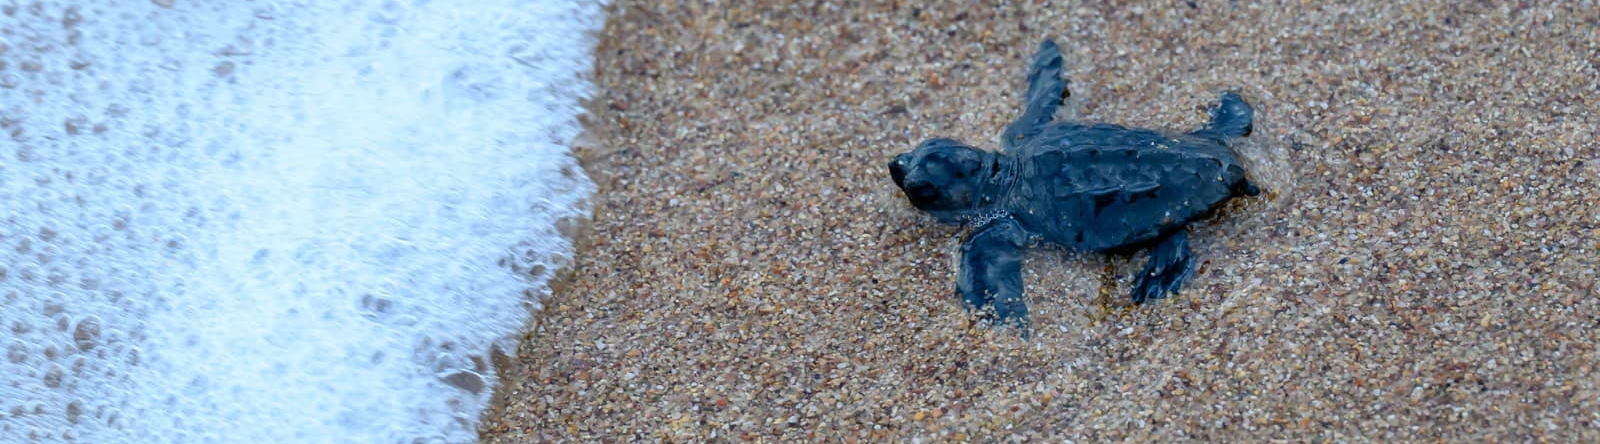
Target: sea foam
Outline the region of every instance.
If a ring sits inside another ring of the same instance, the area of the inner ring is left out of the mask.
[[[159,442],[470,442],[496,380],[489,356],[494,347],[508,353],[555,272],[571,261],[570,227],[586,217],[593,188],[564,145],[574,139],[602,5],[591,1],[423,0],[327,2],[106,1],[0,2],[0,153],[0,410],[0,441]]]

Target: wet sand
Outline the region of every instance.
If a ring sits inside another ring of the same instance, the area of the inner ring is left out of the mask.
[[[1052,441],[1192,440],[1581,442],[1600,440],[1600,361],[1595,345],[1600,174],[1600,5],[1564,1],[1558,6],[1361,1],[1345,6],[1227,2],[852,2],[847,5],[617,0],[599,46],[591,138],[580,150],[600,186],[595,218],[568,285],[551,297],[510,364],[482,431],[487,442],[596,441]],[[1047,36],[1062,43],[1071,88],[1083,119],[1180,130],[1196,128],[1219,90],[1239,90],[1258,110],[1254,142],[1239,149],[1268,193],[1230,208],[1190,232],[1202,265],[1179,295],[1134,309],[1123,302],[1142,257],[1116,258],[1036,248],[1023,266],[1035,337],[978,328],[953,298],[955,248],[964,228],[938,224],[912,210],[887,177],[884,162],[927,137],[954,137],[994,150],[999,129],[1018,112],[1028,54]]]

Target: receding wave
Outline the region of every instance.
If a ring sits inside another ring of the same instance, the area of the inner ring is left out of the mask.
[[[598,4],[586,1],[397,1],[269,3],[158,0],[145,2],[29,2],[0,12],[0,152],[0,418],[0,436],[43,441],[124,442],[463,442],[475,440],[477,419],[496,383],[488,350],[508,350],[555,272],[571,260],[571,240],[556,227],[586,217],[593,188],[565,146],[576,136],[594,32],[604,20]]]

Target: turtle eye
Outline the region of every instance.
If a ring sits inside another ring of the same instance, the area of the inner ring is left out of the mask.
[[[951,159],[950,170],[956,178],[964,179],[970,177],[977,176],[982,168],[982,161],[974,156],[962,156],[962,157]]]
[[[920,202],[928,202],[938,200],[940,196],[938,189],[930,183],[924,182],[918,182],[910,185],[906,191],[907,195],[911,197],[913,201]]]

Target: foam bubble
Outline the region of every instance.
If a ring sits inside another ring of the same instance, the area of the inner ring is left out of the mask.
[[[496,382],[488,351],[509,349],[550,278],[571,256],[568,221],[586,216],[593,185],[580,173],[565,144],[577,135],[592,33],[603,20],[597,2],[373,1],[254,4],[243,2],[34,2],[0,6],[0,113],[0,345],[0,436],[47,441],[120,442],[473,442],[479,414]]]

